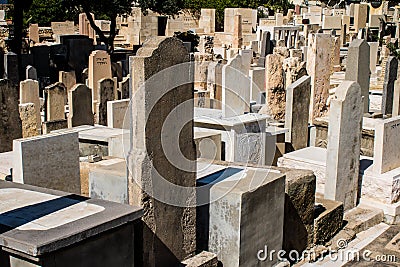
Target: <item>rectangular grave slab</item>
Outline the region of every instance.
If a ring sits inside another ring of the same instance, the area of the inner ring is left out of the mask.
[[[9,266],[39,266],[43,267],[58,266],[75,266],[79,267],[88,266],[98,267],[103,266],[134,266],[133,258],[134,242],[134,228],[133,223],[142,216],[142,209],[135,207],[100,200],[90,199],[64,192],[0,181],[0,240],[2,264]]]

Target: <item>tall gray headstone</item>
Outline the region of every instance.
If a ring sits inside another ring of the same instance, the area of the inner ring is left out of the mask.
[[[295,150],[301,149],[307,147],[308,137],[309,108],[311,95],[311,80],[310,76],[304,76],[299,79],[290,85],[286,90],[286,103],[285,124],[285,128],[289,128],[289,132],[285,136],[285,141],[291,144]]]
[[[385,115],[392,114],[393,108],[394,94],[394,90],[395,82],[397,78],[398,66],[398,61],[396,57],[390,56],[389,55],[386,65],[385,77],[384,81],[382,99],[382,114]]]
[[[68,126],[69,128],[78,126],[83,125],[94,125],[94,116],[92,110],[92,90],[87,87],[86,85],[82,84],[76,84],[68,93],[69,112],[68,119]]]
[[[155,37],[148,39],[138,51],[135,57],[130,58],[132,114],[131,137],[132,142],[128,160],[129,168],[131,175],[129,179],[129,204],[144,206],[144,214],[142,219],[144,224],[143,239],[144,249],[143,262],[140,266],[176,266],[182,260],[192,255],[196,249],[196,189],[196,150],[193,140],[193,118],[194,114],[193,85],[187,82],[193,81],[193,76],[189,53],[181,41],[175,38]]]
[[[346,68],[345,80],[357,82],[360,85],[363,98],[364,108],[364,113],[369,113],[369,95],[370,73],[370,48],[368,44],[365,40],[361,39],[354,39],[351,43],[348,49],[348,54]]]
[[[325,198],[342,202],[346,211],[356,206],[358,189],[359,167],[363,110],[361,92],[360,86],[355,81],[343,81],[336,90],[335,97],[331,100],[329,116],[328,141],[326,167],[326,171]]]
[[[0,153],[4,152],[11,151],[13,147],[13,140],[17,139],[22,137],[22,125],[21,120],[19,115],[18,96],[18,91],[15,85],[11,81],[4,79],[0,79],[0,111],[1,115],[0,124]]]

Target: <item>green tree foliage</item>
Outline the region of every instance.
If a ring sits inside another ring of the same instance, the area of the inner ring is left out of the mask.
[[[24,13],[24,18],[26,22],[37,23],[42,26],[50,26],[52,21],[64,21],[69,20],[73,21],[77,19],[77,10],[67,8],[64,4],[62,0],[33,0],[32,3],[28,11]]]

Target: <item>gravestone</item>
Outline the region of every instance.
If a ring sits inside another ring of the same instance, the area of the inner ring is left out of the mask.
[[[286,101],[285,124],[285,128],[289,128],[289,132],[285,134],[285,142],[290,143],[295,151],[307,147],[308,139],[308,130],[309,112],[309,108],[311,93],[311,80],[310,76],[304,76],[299,79],[290,85],[286,90]]]
[[[326,166],[326,173],[325,198],[342,202],[346,211],[356,206],[357,200],[359,177],[359,166],[361,143],[361,135],[363,111],[361,89],[359,85],[353,81],[343,81],[336,90],[335,95],[330,104],[327,153]]]
[[[4,54],[4,78],[9,80],[12,84],[17,85],[19,84],[19,78],[18,59],[17,54],[16,54],[12,52],[7,52],[9,53]]]
[[[21,138],[22,136],[21,120],[19,115],[18,98],[18,91],[13,83],[6,79],[0,79],[0,110],[1,114],[0,127],[0,153],[10,151],[12,150],[13,140],[16,139]]]
[[[376,69],[377,61],[378,56],[379,42],[368,42],[368,43],[370,47],[370,68],[371,74],[375,74],[376,73]]]
[[[34,137],[14,140],[13,144],[14,150],[15,161],[13,165],[13,182],[27,184],[76,194],[80,194],[80,177],[79,154],[79,149],[78,132],[72,132],[68,133],[55,133]]]
[[[283,120],[285,116],[285,108],[286,94],[284,84],[283,59],[283,57],[277,54],[271,54],[266,56],[265,80],[266,100],[266,104],[269,110],[268,114],[272,116],[276,120]]]
[[[129,185],[129,204],[144,206],[144,215],[142,219],[144,224],[143,238],[144,242],[143,250],[147,252],[143,256],[143,263],[139,266],[175,266],[182,260],[193,255],[196,249],[196,211],[195,207],[196,197],[195,187],[196,181],[196,150],[193,140],[193,85],[186,82],[193,80],[192,66],[187,65],[190,61],[189,53],[181,41],[175,38],[155,37],[148,39],[138,51],[135,57],[130,58],[131,89],[132,111],[131,120],[132,124],[131,128],[132,142],[128,160],[128,164],[130,172]],[[174,66],[174,70],[160,72]],[[176,155],[182,155],[178,160]]]
[[[36,69],[32,66],[31,67],[30,65],[26,67],[26,79],[36,80],[38,79],[37,74],[37,73]]]
[[[30,24],[29,29],[29,39],[35,43],[39,43],[39,29],[38,24]]]
[[[107,119],[108,127],[114,128],[125,129],[129,129],[130,127],[129,123],[124,124],[125,118],[125,116],[127,113],[130,101],[129,99],[121,99],[123,100],[109,101],[107,103],[107,114],[108,118]]]
[[[265,91],[264,92],[265,82],[265,68],[257,67],[252,69],[251,69],[249,73],[250,81],[250,87],[251,93],[250,100],[255,101],[259,104],[261,104],[261,96]]]
[[[240,14],[236,14],[234,17],[233,37],[233,40],[232,47],[237,49],[241,48],[243,44],[242,25],[242,17]]]
[[[36,118],[36,111],[37,109],[34,103],[26,103],[24,104],[20,104],[19,107],[19,112],[21,120],[22,126],[22,138],[26,138],[39,135],[39,130]]]
[[[96,50],[91,53],[89,57],[88,78],[89,83],[88,87],[93,90],[93,95],[92,93],[94,104],[95,106],[95,102],[98,98],[98,83],[101,79],[106,78],[112,78],[111,67],[111,63],[109,54],[105,51],[101,50]]]
[[[354,27],[356,32],[358,32],[359,29],[367,27],[366,26],[367,19],[368,15],[368,5],[364,4],[355,4],[354,9]]]
[[[311,90],[310,113],[310,122],[314,121],[315,118],[325,115],[327,111],[326,103],[329,96],[330,82],[330,61],[331,45],[334,39],[328,34],[316,33],[318,34],[310,34],[308,38],[307,64],[306,66],[308,75],[311,76]]]
[[[227,64],[222,67],[222,115],[225,117],[231,117],[244,114],[244,113],[249,111],[250,97],[250,82],[247,76],[248,71],[243,64],[242,60],[242,56],[236,55],[233,59],[229,60]]]
[[[74,23],[73,21],[67,21],[63,22],[51,22],[51,26],[53,33],[53,34],[60,35],[68,35],[75,34]]]
[[[61,83],[60,84],[59,82],[52,85],[46,87],[44,91],[45,99],[45,121],[65,120],[65,101],[67,93],[66,90],[65,86]]]
[[[94,116],[92,110],[92,90],[83,84],[76,84],[68,93],[69,110],[68,121],[68,126],[69,128],[78,126],[83,125],[94,125]]]
[[[59,82],[63,83],[65,86],[68,93],[73,87],[76,83],[76,80],[75,71],[66,72],[64,71],[59,71]]]
[[[40,130],[41,128],[41,119],[40,110],[41,104],[40,106],[39,89],[39,83],[34,80],[28,79],[20,82],[20,104],[33,103],[35,107],[36,114],[35,117],[37,124],[37,129]]]
[[[345,80],[357,82],[360,85],[363,98],[364,108],[364,113],[369,113],[369,97],[370,63],[370,49],[368,43],[364,40],[358,39],[354,39],[351,43],[348,49],[348,53],[346,65],[346,69]]]
[[[400,153],[398,153],[398,148],[400,144],[399,131],[400,133],[400,118],[398,117],[391,118],[377,121],[375,127],[374,150],[373,171],[378,174],[382,174],[400,167]]]
[[[394,88],[398,73],[398,62],[397,58],[393,56],[389,56],[386,65],[385,80],[384,80],[382,96],[382,107],[381,105],[382,114],[385,115],[392,114],[393,109],[394,93]]]
[[[119,83],[119,90],[121,94],[121,99],[129,99],[129,89],[130,77],[124,77],[122,81],[120,82]]]
[[[95,123],[98,124],[102,125],[107,126],[107,102],[115,100],[114,80],[112,79],[101,79],[98,83],[98,92],[97,101],[95,105]]]

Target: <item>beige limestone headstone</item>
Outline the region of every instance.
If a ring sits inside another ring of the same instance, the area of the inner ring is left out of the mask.
[[[88,78],[89,82],[87,86],[93,90],[93,104],[94,106],[98,99],[98,83],[100,79],[107,78],[112,78],[111,67],[110,55],[106,51],[100,50],[96,50],[91,53],[89,57]]]
[[[37,125],[37,130],[41,129],[40,101],[39,94],[39,84],[37,81],[28,79],[29,80],[21,81],[20,84],[20,104],[33,103],[35,107],[36,115],[35,114]]]

